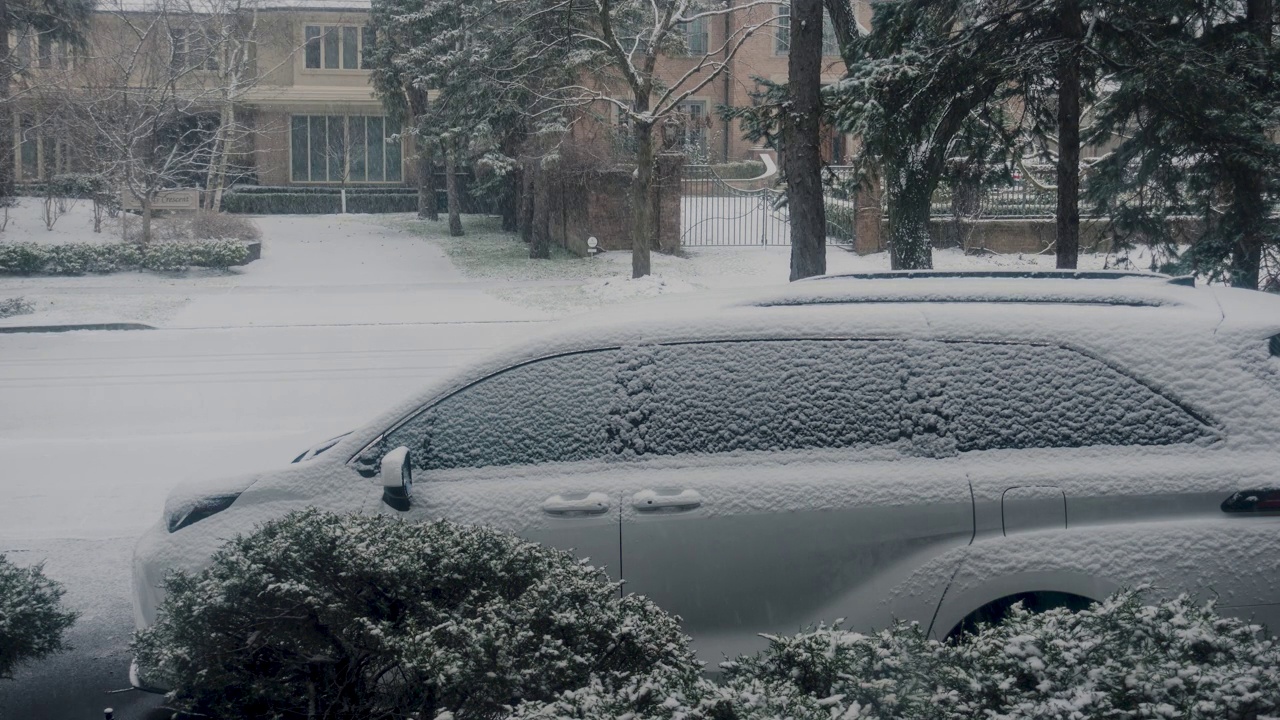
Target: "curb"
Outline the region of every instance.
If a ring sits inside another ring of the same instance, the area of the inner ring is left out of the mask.
[[[85,330],[151,330],[156,328],[149,325],[137,323],[99,323],[93,324],[42,325],[32,326],[0,326],[0,334],[29,333],[52,333]]]

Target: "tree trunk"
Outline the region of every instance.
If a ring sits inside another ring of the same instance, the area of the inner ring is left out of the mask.
[[[527,244],[532,243],[535,208],[535,172],[531,161],[523,161],[521,169],[521,191],[519,215],[519,229],[522,241]]]
[[[655,157],[652,132],[653,124],[634,121],[633,132],[636,144],[636,158],[637,166],[631,189],[630,205],[632,216],[632,230],[631,237],[633,278],[645,277],[651,273],[651,241],[654,231],[654,224],[652,198],[653,173]],[[642,112],[647,108],[637,107],[637,111]]]
[[[439,221],[438,205],[436,189],[434,152],[431,142],[420,136],[417,140],[418,158],[418,205],[417,214],[418,218],[433,221]]]
[[[1059,32],[1067,46],[1059,61],[1058,76],[1058,158],[1056,171],[1057,187],[1056,232],[1056,266],[1061,269],[1074,269],[1078,266],[1079,243],[1080,117],[1081,73],[1080,44],[1085,36],[1078,0],[1064,0],[1059,19]]]
[[[231,147],[230,129],[236,121],[235,117],[234,104],[228,99],[221,110],[219,121],[219,127],[214,140],[214,151],[206,188],[207,209],[215,213],[219,212],[225,184],[226,171],[228,166]]]
[[[1241,163],[1230,172],[1233,180],[1232,201],[1228,214],[1235,229],[1236,241],[1231,257],[1231,284],[1236,287],[1258,289],[1261,278],[1261,257],[1266,237],[1268,210],[1265,195],[1266,178],[1260,169]],[[1246,22],[1250,32],[1256,35],[1260,44],[1267,48],[1271,45],[1271,27],[1274,11],[1273,0],[1247,0]]]
[[[785,114],[783,143],[787,153],[786,179],[791,240],[790,281],[826,273],[826,220],[821,176],[820,133],[821,102],[820,98],[823,20],[821,0],[792,0],[791,9],[788,85],[793,110]]]
[[[0,59],[4,60],[0,64],[0,198],[8,198],[13,196],[15,191],[14,167],[16,162],[15,133],[11,93],[11,54],[9,44],[10,27],[7,0],[0,0]]]
[[[517,219],[520,183],[520,174],[518,170],[505,175],[502,182],[502,188],[499,200],[500,205],[499,210],[501,216],[502,230],[506,232],[515,232],[518,226]]]
[[[892,269],[932,269],[931,242],[929,228],[931,196],[936,183],[930,183],[925,180],[924,173],[886,167],[890,180],[887,184],[889,246]]]
[[[539,165],[532,184],[534,197],[532,203],[532,214],[530,252],[530,259],[550,259],[550,236],[549,232],[550,214],[550,204],[549,200],[550,184],[548,174],[545,168]]]
[[[456,176],[457,168],[457,161],[458,143],[456,138],[450,138],[447,142],[445,153],[446,163],[446,186],[447,194],[449,231],[450,235],[456,237],[464,235],[460,215],[461,211],[458,185]]]
[[[141,236],[144,247],[150,247],[152,236],[152,218],[153,214],[152,205],[152,193],[148,190],[142,199],[141,220],[142,223]]]

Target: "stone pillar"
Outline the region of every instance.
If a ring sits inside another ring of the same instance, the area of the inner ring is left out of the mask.
[[[685,159],[681,153],[662,153],[657,156],[657,166],[655,194],[655,235],[653,247],[664,253],[671,254],[679,251],[682,232],[681,212],[682,182]]]

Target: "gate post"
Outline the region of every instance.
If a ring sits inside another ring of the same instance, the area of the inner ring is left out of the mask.
[[[681,238],[681,213],[683,169],[685,161],[684,154],[664,152],[657,156],[657,169],[654,198],[655,234],[653,247],[666,254],[673,254],[679,250]]]

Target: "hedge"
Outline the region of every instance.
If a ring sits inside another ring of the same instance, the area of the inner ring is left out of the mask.
[[[249,191],[238,189],[223,196],[223,210],[228,213],[245,214],[328,214],[341,212],[341,196],[337,189],[325,188],[293,188],[286,192],[256,189]],[[347,189],[347,211],[351,213],[396,213],[413,212],[417,210],[417,192],[413,188],[406,191],[391,191],[379,188],[377,192],[362,189]]]
[[[156,242],[149,247],[127,242],[98,244],[82,243],[55,245],[42,245],[34,243],[0,243],[0,273],[24,275],[42,274],[63,275],[78,275],[133,270],[177,271],[189,267],[225,268],[244,263],[250,254],[246,245],[238,240],[215,239],[186,241]]]

